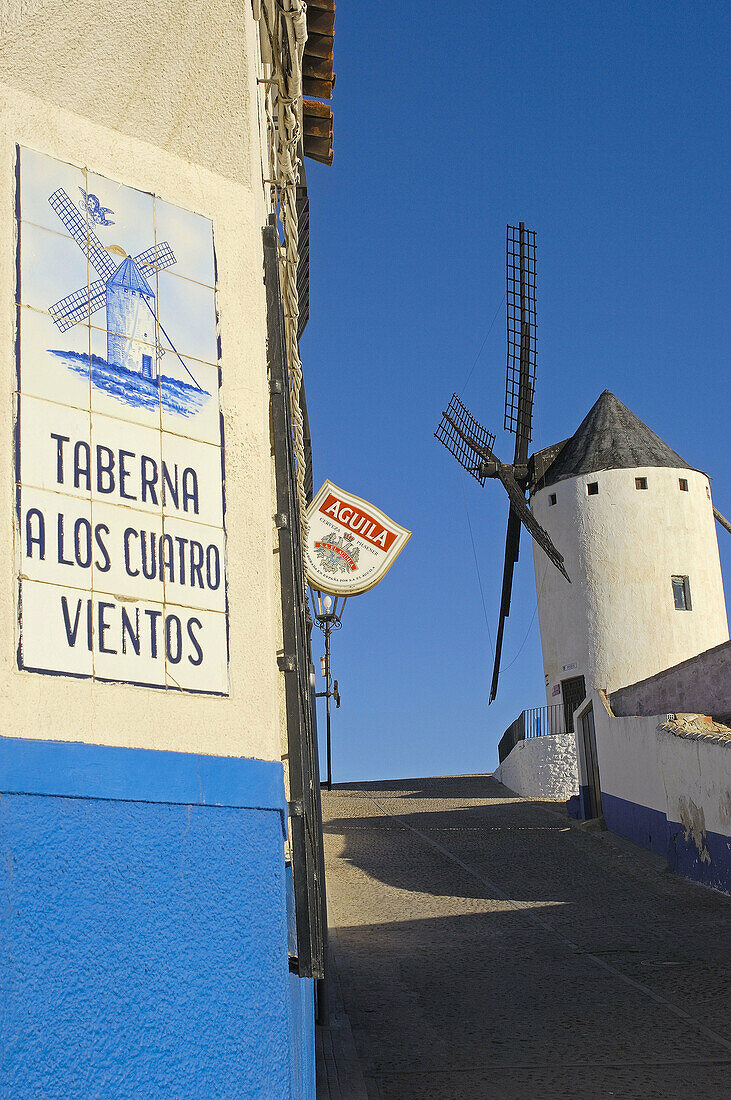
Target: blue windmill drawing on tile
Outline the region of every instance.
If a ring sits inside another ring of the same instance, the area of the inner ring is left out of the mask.
[[[62,334],[78,323],[90,323],[91,314],[106,309],[107,358],[53,349],[75,373],[90,374],[92,384],[128,405],[152,409],[161,401],[166,410],[187,417],[199,411],[211,395],[199,385],[160,321],[156,295],[151,284],[157,274],[176,263],[174,252],[167,241],[153,245],[133,258],[118,246],[105,247],[63,188],[58,188],[49,196],[49,203],[99,278],[80,288],[49,307],[49,314]],[[80,205],[95,225],[114,225],[107,216],[115,211],[101,205],[98,197],[82,191],[83,201]],[[161,344],[160,333],[164,336],[175,358],[184,369],[191,382],[162,374],[159,368],[165,349]]]

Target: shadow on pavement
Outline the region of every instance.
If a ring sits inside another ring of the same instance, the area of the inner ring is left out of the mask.
[[[730,1048],[702,1028],[723,1036],[729,1005],[727,986],[729,900],[662,871],[639,851],[572,828],[558,806],[518,799],[489,777],[459,777],[446,780],[413,780],[340,787],[324,797],[326,857],[334,953],[345,1005],[371,1097],[419,1098],[572,1096],[573,1100],[727,1094]]]

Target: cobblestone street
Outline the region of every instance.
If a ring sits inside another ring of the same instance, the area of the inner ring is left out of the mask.
[[[668,873],[662,860],[605,832],[590,832],[569,822],[562,805],[519,799],[487,775],[351,785],[322,792],[332,965],[330,1028],[318,1030],[318,1098],[418,1100],[429,1098],[657,1098],[731,1096],[731,1041],[728,1036],[729,899]]]

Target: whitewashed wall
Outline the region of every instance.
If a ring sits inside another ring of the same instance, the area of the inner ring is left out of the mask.
[[[578,793],[578,780],[576,746],[574,734],[562,734],[531,738],[517,743],[494,774],[497,779],[511,790],[525,797],[565,800]]]
[[[5,735],[279,760],[280,756],[278,593],[275,567],[266,356],[266,327],[261,230],[266,218],[258,103],[256,30],[249,6],[231,2],[152,3],[114,0],[99,9],[73,0],[61,11],[51,4],[13,6],[0,52],[0,452],[0,491],[4,505],[0,519],[0,681]],[[80,166],[213,219],[216,250],[226,468],[226,513],[230,630],[230,697],[218,698],[20,672],[16,663],[17,619],[13,517],[13,392],[15,388],[15,179],[16,143]]]
[[[7,903],[0,915],[0,938],[12,945],[0,982],[7,1025],[6,1094],[20,1099],[44,1096],[213,1095],[224,1081],[230,1096],[315,1096],[313,985],[289,971],[285,798],[279,582],[270,432],[262,230],[267,218],[258,32],[249,0],[110,0],[96,6],[74,0],[0,0],[0,590],[0,749],[3,797],[0,801]],[[157,604],[168,618],[196,606],[220,641],[209,678],[190,686],[197,664],[169,651],[144,652],[147,669],[138,677],[123,675],[139,656],[136,641],[103,648],[103,622],[77,643],[58,611],[73,588],[76,607],[113,608],[120,618]],[[119,522],[109,533],[116,572],[89,561],[62,561],[49,541],[45,558],[16,533],[15,428],[20,423],[19,509],[28,490],[47,493],[52,524],[81,500],[95,524],[106,506]],[[147,388],[106,351],[109,312],[72,315],[73,327],[55,326],[52,306],[86,285],[92,266],[93,305],[132,272],[157,326],[145,319],[143,373],[162,360],[159,385]],[[129,532],[162,531],[179,545],[220,540],[224,482],[227,601],[214,583],[197,604],[191,565],[185,593],[171,569],[143,579],[119,552]],[[206,509],[175,517],[175,492],[148,503],[149,527],[140,524],[142,454],[206,475]],[[49,450],[51,418],[77,426],[73,439],[116,455],[117,486],[68,484]],[[167,240],[175,254],[175,270],[151,271],[149,248]],[[137,498],[119,491],[124,453],[136,459]],[[86,229],[91,224],[101,243],[87,266]],[[86,661],[78,679],[68,675],[72,656]],[[16,308],[16,245],[20,240],[20,297]],[[109,1017],[111,987],[126,991]],[[31,576],[29,564],[67,576]],[[229,625],[227,673],[224,615]],[[45,1036],[29,1049],[25,1036]],[[223,420],[225,471],[219,447]]]
[[[594,715],[603,813],[609,828],[665,856],[672,868],[698,881],[727,891],[731,890],[731,731],[699,714],[660,715],[637,717],[614,717],[601,692],[593,692],[590,700]],[[580,774],[579,784],[586,785],[586,777]],[[584,708],[578,709],[579,722]]]
[[[678,736],[661,725],[657,731],[658,759],[666,793],[666,812],[669,821],[680,823],[691,833],[701,852],[703,848],[703,835],[712,832],[731,838],[731,742],[697,737]]]
[[[607,470],[566,480],[537,492],[530,502],[532,510],[565,558],[571,585],[550,565],[543,552],[533,547],[547,698],[548,703],[559,701],[552,688],[566,678],[585,675],[587,686],[611,690],[639,681],[729,639],[716,530],[708,478],[698,471],[658,468]],[[674,606],[671,576],[689,575],[693,610],[679,612]],[[635,489],[635,476],[647,477],[648,490]],[[599,494],[588,496],[586,485],[598,481]],[[677,479],[686,477],[690,490],[681,492]],[[549,505],[550,494],[556,494],[556,505]]]
[[[0,79],[49,105],[45,111],[70,110],[112,131],[127,134],[155,146],[186,163],[239,183],[262,196],[256,97],[256,29],[249,0],[185,0],[106,0],[101,7],[74,0],[68,0],[62,7],[47,0],[4,0],[0,13],[5,20],[3,40],[0,44]]]
[[[662,772],[659,766],[657,729],[660,722],[665,721],[666,715],[615,718],[608,712],[599,695],[594,694],[594,715],[601,789],[611,795],[664,813],[666,809],[666,792]],[[580,777],[580,783],[586,783],[585,777]]]
[[[712,736],[713,726],[708,723],[709,736],[680,735],[672,730],[686,721],[692,728],[694,716],[678,715],[677,720],[669,722],[666,714],[641,717],[614,717],[597,695],[594,700],[594,709],[598,759],[602,794],[607,793],[666,814],[669,821],[685,823],[689,820],[687,810],[691,802],[701,809],[705,829],[731,836],[731,740]],[[701,722],[697,725],[701,731],[705,724]]]

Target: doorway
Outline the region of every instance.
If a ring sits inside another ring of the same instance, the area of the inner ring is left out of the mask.
[[[585,781],[586,785],[588,805],[584,807],[585,812],[589,818],[599,818],[602,814],[602,808],[601,791],[596,742],[595,726],[592,705],[579,718],[579,740]]]
[[[562,695],[564,714],[565,731],[569,733],[574,732],[574,723],[573,718],[574,712],[586,696],[585,680],[583,675],[562,681]]]

